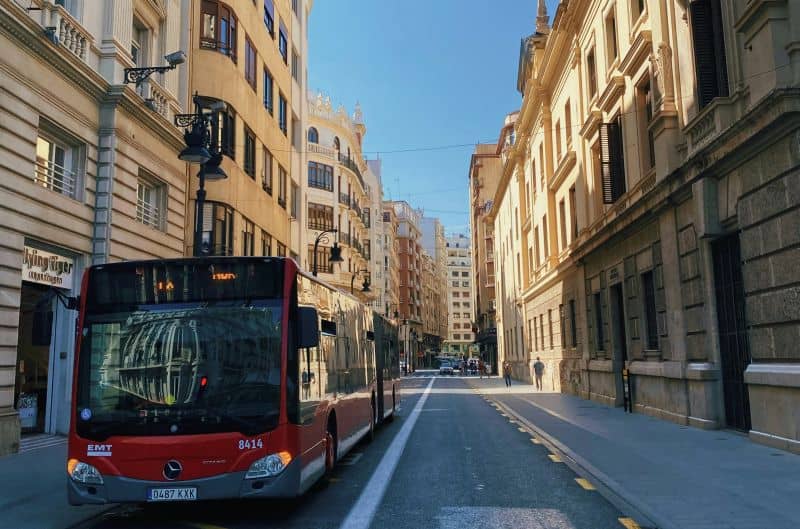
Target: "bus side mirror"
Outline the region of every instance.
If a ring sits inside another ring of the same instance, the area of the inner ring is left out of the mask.
[[[298,307],[298,348],[310,348],[319,346],[319,324],[317,310],[313,307]]]

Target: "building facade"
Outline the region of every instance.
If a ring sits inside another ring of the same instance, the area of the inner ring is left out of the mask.
[[[502,164],[497,144],[478,144],[471,157],[469,170],[470,186],[470,229],[472,236],[472,241],[473,321],[477,327],[476,342],[479,347],[480,355],[492,373],[499,373],[497,349],[495,270],[494,223],[487,220],[493,206],[492,201],[502,174]]]
[[[424,302],[429,304],[427,312],[431,319],[425,319],[427,327],[425,331],[424,346],[426,350],[439,352],[448,334],[447,273],[447,254],[445,229],[439,218],[422,216],[421,227],[422,237],[421,242],[424,253],[431,258],[430,296],[425,295]]]
[[[523,102],[496,197],[495,233],[522,226],[521,231],[497,257],[520,268],[520,274],[499,274],[498,290],[519,308],[524,328],[502,315],[497,329],[530,344],[528,357],[546,357],[545,386],[618,406],[630,393],[634,411],[698,427],[740,429],[756,441],[800,452],[800,425],[793,411],[800,407],[800,357],[795,346],[800,333],[799,275],[795,263],[800,181],[799,119],[800,31],[798,6],[790,2],[700,0],[651,2],[605,2],[585,0],[560,4],[551,28],[542,1],[535,33],[522,41],[518,84]],[[508,288],[508,280],[519,279],[521,291]]]
[[[375,174],[370,170],[362,154],[362,144],[366,131],[361,112],[358,106],[352,117],[341,107],[334,111],[329,99],[319,94],[309,94],[309,125],[306,137],[308,156],[308,187],[305,207],[308,212],[307,235],[308,246],[306,268],[310,270],[314,268],[314,241],[325,231],[336,229],[339,233],[322,235],[316,254],[317,270],[321,277],[336,287],[359,296],[364,301],[371,302],[377,297],[373,291],[363,292],[363,285],[371,285],[373,272],[372,246],[377,228],[373,226],[374,194],[380,195],[380,185]],[[343,261],[339,266],[329,262],[330,248],[335,242],[341,247]]]
[[[448,352],[460,355],[468,355],[475,336],[472,329],[473,315],[473,302],[472,259],[470,238],[463,234],[446,236],[447,268],[447,286],[446,290],[448,303],[448,331],[444,348]]]
[[[398,324],[399,312],[400,278],[398,226],[397,217],[392,203],[384,201],[382,205],[382,239],[383,257],[382,269],[383,273],[382,305],[382,312],[386,318],[391,319]]]
[[[422,316],[422,255],[420,223],[421,219],[421,213],[413,208],[405,201],[389,201],[397,220],[397,238],[399,273],[398,314],[400,324],[400,338],[403,343],[401,354],[401,360],[407,361],[410,371],[418,365],[418,356],[422,354],[421,342],[424,335]]]
[[[166,65],[164,55],[181,50],[187,53],[189,1],[144,1],[104,2],[93,5],[75,0],[65,2],[0,0],[0,42],[4,51],[0,60],[0,110],[2,114],[0,200],[0,300],[0,442],[0,455],[17,451],[21,433],[66,433],[69,428],[76,311],[68,308],[70,299],[79,295],[82,273],[89,265],[122,260],[183,256],[187,203],[186,164],[176,157],[184,146],[182,131],[173,125],[173,115],[187,111],[188,72],[186,63],[150,77],[139,84],[125,84],[124,68]]]

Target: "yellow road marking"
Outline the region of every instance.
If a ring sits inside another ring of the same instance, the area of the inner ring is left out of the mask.
[[[519,426],[518,431],[522,432],[526,432],[528,430],[523,429],[525,428],[520,427]]]
[[[575,480],[583,489],[588,490],[596,490],[594,486],[587,480],[583,478],[575,478]]]
[[[629,518],[618,518],[618,521],[627,529],[641,529],[640,527],[633,519]]]
[[[549,454],[548,456],[551,460],[552,462],[557,463],[561,463],[562,461],[558,455],[553,454]]]
[[[531,442],[538,445],[542,443],[541,442],[538,438],[530,438]]]

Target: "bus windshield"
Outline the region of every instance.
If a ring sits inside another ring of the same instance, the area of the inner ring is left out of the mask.
[[[108,265],[101,270],[93,270],[88,287],[79,364],[76,428],[78,434],[87,438],[101,440],[112,435],[168,435],[236,431],[251,435],[277,427],[280,398],[282,300],[281,296],[282,268],[264,263],[247,264],[241,262],[224,266],[210,265],[206,262],[121,266]],[[214,285],[213,277],[226,278],[223,286]]]

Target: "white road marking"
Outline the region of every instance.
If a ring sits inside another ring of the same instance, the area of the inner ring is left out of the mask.
[[[357,501],[340,527],[340,529],[368,529],[387,488],[391,478],[397,466],[413,429],[435,381],[435,376],[430,382],[399,432],[389,447]]]

